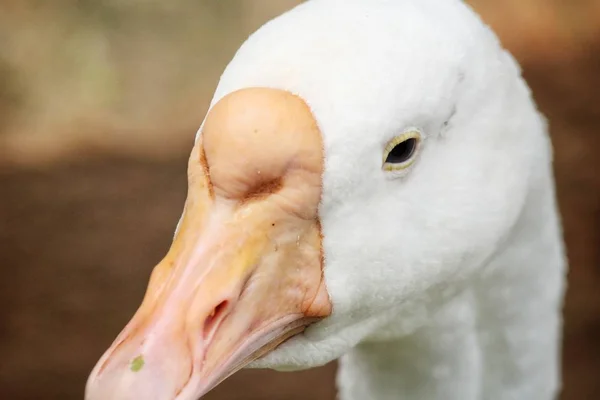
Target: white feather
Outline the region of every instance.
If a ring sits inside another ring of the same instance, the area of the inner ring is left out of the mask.
[[[311,0],[268,23],[248,39],[225,70],[211,104],[237,89],[256,86],[284,89],[299,95],[310,105],[323,134],[326,158],[320,215],[324,234],[326,284],[334,306],[332,315],[252,365],[284,370],[314,367],[342,357],[338,382],[343,400],[424,399],[466,400],[475,399],[552,399],[560,386],[559,371],[560,332],[565,262],[551,170],[551,148],[544,123],[512,57],[502,49],[494,35],[466,5],[457,0]],[[393,179],[380,168],[383,148],[390,139],[412,125],[419,128],[426,137],[417,159],[406,176]]]

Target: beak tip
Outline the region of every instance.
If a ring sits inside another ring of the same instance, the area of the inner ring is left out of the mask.
[[[133,354],[128,351],[134,349],[126,347],[112,352],[107,358],[103,357],[91,373],[86,384],[84,400],[131,400],[135,399],[158,400],[186,399],[178,395],[182,388],[187,387],[192,374],[187,357],[168,357],[166,353],[150,354],[149,358],[141,354]]]
[[[86,387],[85,400],[127,400],[140,399],[153,400],[176,399],[176,392],[170,384],[168,379],[159,379],[155,376],[143,375],[143,373],[135,372],[128,369],[123,371],[117,370],[99,377],[91,378]]]

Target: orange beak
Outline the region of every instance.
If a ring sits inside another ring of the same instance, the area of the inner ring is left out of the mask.
[[[269,89],[246,89],[229,95],[216,104],[207,117],[202,134],[190,158],[188,197],[179,230],[167,255],[155,268],[142,304],[133,318],[98,362],[87,383],[85,399],[90,400],[196,400],[243,366],[265,354],[290,337],[299,333],[309,324],[332,313],[323,279],[320,223],[317,216],[323,156],[320,134],[308,107],[302,100],[286,92]]]

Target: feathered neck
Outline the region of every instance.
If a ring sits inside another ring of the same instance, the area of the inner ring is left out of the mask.
[[[557,396],[560,389],[560,336],[562,320],[558,310],[562,307],[565,259],[549,163],[544,163],[534,173],[537,183],[530,192],[517,223],[482,271],[468,287],[430,318],[430,322],[402,339],[367,341],[357,346],[352,352],[341,358],[337,381],[341,400],[444,399],[448,400],[513,399],[547,400]],[[388,334],[385,330],[378,335],[384,337]],[[395,327],[389,326],[389,332],[393,332]]]

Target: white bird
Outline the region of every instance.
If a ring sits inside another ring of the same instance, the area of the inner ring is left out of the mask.
[[[155,269],[141,308],[94,368],[86,388],[86,400],[195,400],[244,365],[287,370],[311,368],[341,358],[337,382],[341,400],[435,399],[454,400],[548,400],[556,397],[560,388],[561,312],[566,264],[553,180],[551,146],[543,117],[538,112],[516,63],[475,13],[459,0],[310,0],[265,25],[247,40],[224,71],[189,161],[189,193],[170,253]]]

